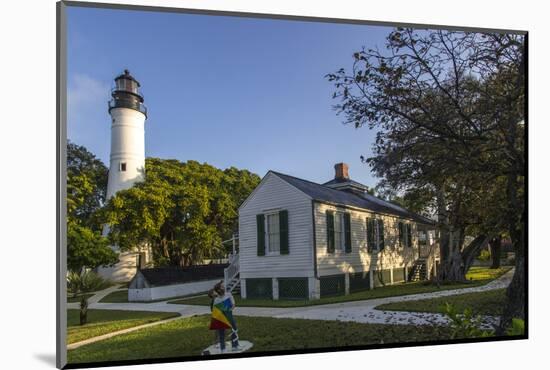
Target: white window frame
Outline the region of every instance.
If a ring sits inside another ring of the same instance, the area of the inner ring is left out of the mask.
[[[265,244],[265,256],[273,256],[280,255],[280,228],[279,211],[274,212],[269,212],[264,214],[265,218],[264,222],[265,238],[264,236]],[[270,235],[269,222],[269,218],[276,216],[277,218],[277,233],[272,233],[278,235],[279,242],[277,248],[277,250],[273,251],[270,248]]]
[[[128,168],[127,162],[119,162],[119,171],[122,172],[126,172],[127,170],[127,166]],[[125,168],[123,170],[123,164]]]

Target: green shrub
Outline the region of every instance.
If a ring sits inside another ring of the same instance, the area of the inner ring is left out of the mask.
[[[481,329],[482,325],[482,320],[480,315],[474,316],[469,308],[465,309],[463,313],[459,313],[451,303],[445,303],[444,309],[445,313],[451,321],[450,325],[451,331],[451,339],[460,338],[471,338],[488,337],[494,335],[494,330],[489,330]]]
[[[489,261],[491,257],[491,255],[489,251],[487,250],[482,250],[477,258],[480,261]]]
[[[514,318],[510,327],[506,330],[506,334],[510,336],[515,336],[524,335],[525,331],[524,323],[524,319]]]
[[[68,292],[74,295],[96,291],[102,290],[107,288],[113,285],[111,281],[103,278],[99,275],[92,271],[88,271],[80,273],[70,271],[67,276],[67,288]]]
[[[105,289],[113,284],[92,271],[83,271],[82,273],[70,272],[67,277],[67,282],[68,290],[73,292],[74,295],[80,294],[80,324],[83,325],[87,323],[88,300],[89,296],[87,293],[89,293]]]

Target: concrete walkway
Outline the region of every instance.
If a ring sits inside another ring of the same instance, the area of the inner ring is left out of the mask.
[[[297,310],[293,312],[285,312],[273,316],[276,317],[327,320],[350,321],[362,323],[391,324],[419,325],[442,324],[448,324],[448,319],[445,315],[433,313],[423,313],[396,311],[377,310],[375,307],[388,303],[409,301],[436,298],[461,294],[480,292],[504,288],[508,286],[513,276],[513,269],[512,269],[499,278],[483,286],[426,293],[403,296],[390,297],[328,305],[306,307],[302,310]],[[486,326],[490,326],[495,323],[497,319],[493,317],[484,317]],[[239,314],[244,314],[239,311]]]
[[[430,299],[461,294],[480,292],[504,288],[508,286],[513,276],[513,268],[499,278],[483,286],[450,290],[444,290],[435,292],[382,298],[324,305],[290,308],[271,308],[237,307],[235,311],[235,315],[248,316],[266,316],[278,318],[290,318],[324,320],[333,320],[363,323],[380,324],[423,325],[440,324],[448,324],[448,319],[445,315],[434,313],[424,313],[378,310],[374,308],[387,303],[410,301],[425,299]],[[486,316],[484,320],[484,326],[489,327],[497,322],[497,318]]]
[[[378,310],[374,307],[387,303],[429,299],[461,294],[487,291],[508,287],[514,272],[513,268],[497,279],[483,286],[409,295],[323,305],[287,308],[271,307],[237,307],[234,312],[236,316],[253,316],[283,318],[296,318],[305,319],[349,321],[363,323],[426,325],[436,323],[443,324],[449,322],[444,315],[432,313],[422,313]],[[95,303],[88,304],[90,309],[172,312],[176,312],[185,317],[210,313],[209,307],[192,305],[168,304],[167,301],[151,303],[98,303],[99,299],[94,299]],[[487,318],[488,323],[493,322],[495,318]]]
[[[97,304],[98,302],[106,296],[113,292],[120,290],[126,290],[126,288],[121,288],[121,285],[117,284],[114,285],[101,291],[99,291],[94,293],[94,295],[88,298],[88,306]],[[72,309],[79,309],[80,307],[80,302],[72,302],[67,304],[67,308]]]
[[[427,299],[506,288],[510,283],[514,272],[514,268],[497,279],[483,286],[409,295],[323,305],[290,308],[266,307],[238,307],[234,310],[236,316],[287,318],[318,320],[332,320],[361,323],[403,325],[420,325],[447,324],[449,319],[443,314],[376,310],[375,307],[388,303]],[[142,325],[110,333],[68,345],[68,349],[74,349],[84,345],[103,340],[119,335],[195,315],[210,314],[210,307],[204,306],[169,304],[165,301],[152,303],[98,303],[102,298],[119,288],[115,286],[99,292],[89,299],[89,309],[140,311],[178,312],[181,316]],[[483,321],[483,326],[489,328],[498,322],[498,318],[486,316]],[[78,308],[78,303],[74,304],[68,304],[69,308]]]

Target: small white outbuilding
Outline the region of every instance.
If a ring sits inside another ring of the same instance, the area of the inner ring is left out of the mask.
[[[169,267],[142,269],[138,270],[130,282],[128,292],[128,302],[144,302],[177,297],[190,296],[206,292],[209,290],[224,277],[224,270],[228,264],[210,264],[208,265],[202,265],[186,267]]]

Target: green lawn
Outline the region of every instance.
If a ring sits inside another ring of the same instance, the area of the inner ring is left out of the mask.
[[[111,293],[106,296],[99,301],[101,303],[128,303],[128,290],[127,289],[123,290],[118,290]],[[161,299],[156,300],[139,302],[140,303],[149,303],[162,302],[168,300],[165,298]],[[181,299],[186,298],[186,299],[190,298],[190,295],[183,296],[170,298],[172,300]],[[192,297],[197,297],[197,294],[193,294]]]
[[[466,276],[469,281],[463,283],[443,284],[439,287],[429,282],[417,282],[398,284],[340,296],[322,298],[317,300],[308,301],[298,300],[278,300],[256,299],[242,299],[238,296],[235,296],[236,306],[265,307],[294,307],[335,303],[345,302],[406,295],[431,292],[445,290],[473,287],[483,285],[499,277],[506,272],[510,270],[510,267],[505,267],[498,269],[490,269],[486,267],[472,267]],[[210,305],[210,298],[207,296],[202,296],[169,301],[169,303],[176,304],[205,305]]]
[[[402,311],[425,312],[445,313],[444,307],[445,303],[450,303],[455,307],[458,312],[463,312],[466,308],[470,308],[475,315],[492,315],[497,316],[502,314],[502,309],[505,303],[505,295],[506,289],[499,289],[490,291],[464,294],[446,297],[442,297],[438,298],[403,302],[398,302],[381,305],[375,308],[382,310]]]
[[[103,303],[128,303],[128,291],[129,290],[126,289],[122,290],[117,290],[113,292],[112,292],[104,297],[98,302]]]
[[[133,311],[111,310],[96,310],[92,309],[88,310],[88,323],[83,326],[79,326],[79,310],[73,309],[67,310],[67,324],[68,328],[67,343],[75,343],[93,337],[128,328],[177,316],[180,314],[175,313],[153,312]]]
[[[348,322],[289,319],[279,319],[263,317],[237,317],[240,338],[255,343],[251,352],[334,347],[399,342],[412,342],[445,339],[449,339],[449,330],[443,327],[396,325],[364,324]],[[215,342],[213,332],[208,330],[209,314],[178,320],[118,336],[68,351],[68,362],[70,363],[162,358],[170,357],[200,355],[203,349]]]
[[[492,269],[488,267],[479,266],[471,267],[466,275],[467,280],[480,281],[489,281],[499,277],[503,274],[511,269],[513,267],[509,266],[501,267],[497,269]]]
[[[68,296],[67,301],[69,303],[81,302],[80,301],[82,296],[84,296],[87,298],[93,297],[94,293],[86,293],[88,294],[78,295],[75,297],[74,297],[71,295]]]

